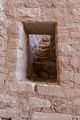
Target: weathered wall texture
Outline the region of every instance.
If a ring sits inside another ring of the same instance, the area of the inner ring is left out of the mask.
[[[80,120],[80,0],[0,0],[0,116],[1,120],[14,120]],[[57,35],[56,43],[57,49],[58,75],[59,85],[54,83],[50,84],[42,83],[30,82],[29,80],[25,80],[25,67],[24,69],[27,59],[27,55],[25,55],[25,45],[24,43],[25,39],[25,35],[23,27],[23,21],[27,22],[28,20],[37,21],[52,21],[57,22],[57,30],[56,37]]]

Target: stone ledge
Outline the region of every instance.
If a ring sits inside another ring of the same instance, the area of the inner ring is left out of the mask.
[[[46,113],[36,112],[32,114],[32,116],[31,120],[72,120],[72,116],[70,115],[63,114],[57,113]]]
[[[37,91],[39,94],[52,96],[63,97],[64,97],[64,92],[63,88],[58,85],[38,85],[37,87]]]
[[[28,81],[19,81],[18,84],[19,92],[31,91],[32,93],[34,91],[34,87],[32,83],[28,83]]]
[[[7,80],[6,85],[9,89],[9,91],[14,92],[26,92],[31,91],[29,92],[34,92],[34,87],[32,83],[28,83],[28,81],[16,81],[18,82],[14,81],[8,81]],[[16,78],[15,77],[15,79],[16,79]]]

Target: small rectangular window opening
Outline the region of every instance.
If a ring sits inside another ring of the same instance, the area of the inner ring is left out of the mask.
[[[44,82],[57,82],[57,77],[56,60],[56,45],[55,41],[56,43],[55,30],[55,23],[51,22],[46,22],[48,23],[27,23],[25,26],[25,30],[28,36],[28,46],[27,44],[28,52],[28,61],[27,78],[30,80]]]

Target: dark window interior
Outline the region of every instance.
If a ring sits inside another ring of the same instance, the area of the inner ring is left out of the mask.
[[[55,41],[56,43],[55,30],[55,24],[52,22],[49,22],[45,23],[29,23],[25,24],[25,30],[28,36],[28,63],[27,78],[30,80],[44,82],[57,82],[57,77],[56,60],[56,45]]]

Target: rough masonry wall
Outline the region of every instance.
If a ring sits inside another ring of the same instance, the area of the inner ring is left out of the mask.
[[[0,0],[0,120],[34,120],[80,120],[80,0]],[[22,66],[23,65],[23,61],[21,61],[21,55],[19,58],[19,54],[22,55],[23,50],[20,46],[19,42],[23,42],[24,35],[23,22],[24,21],[26,22],[30,20],[35,21],[52,21],[57,22],[56,38],[57,54],[57,59],[58,65],[57,63],[59,85],[57,84],[50,84],[31,82],[29,80],[25,80],[25,77],[21,77],[24,79],[19,80],[17,75],[20,75],[20,71],[18,71]]]

